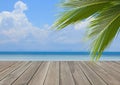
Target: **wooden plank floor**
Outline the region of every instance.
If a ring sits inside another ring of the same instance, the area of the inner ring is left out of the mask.
[[[0,61],[0,85],[120,85],[120,62],[118,61],[103,61],[95,63],[86,61],[59,61],[61,62],[56,61],[52,62],[48,61],[17,61],[19,62],[11,61],[5,61],[7,62]]]

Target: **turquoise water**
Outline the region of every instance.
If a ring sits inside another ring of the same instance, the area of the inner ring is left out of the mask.
[[[9,54],[11,55],[7,54],[3,54],[5,55],[0,54],[0,61],[89,61],[90,60],[90,56],[88,55],[38,55],[40,54],[34,55],[27,55],[29,54],[25,55],[27,54],[22,55],[14,54],[15,55]],[[120,61],[120,55],[115,56],[117,55],[103,55],[100,60],[103,61]]]

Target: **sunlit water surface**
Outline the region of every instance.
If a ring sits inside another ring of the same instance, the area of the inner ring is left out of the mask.
[[[7,55],[0,55],[0,61],[87,61],[91,60],[91,57],[88,55],[9,55],[5,54]],[[107,56],[109,55],[103,55],[100,59],[100,61],[120,61],[120,56],[116,56],[115,54],[115,56],[113,55],[109,56],[111,55]]]

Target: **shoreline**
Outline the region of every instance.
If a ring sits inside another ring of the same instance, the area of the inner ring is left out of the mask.
[[[87,55],[0,55],[0,61],[91,61],[91,56]],[[101,55],[100,61],[120,61],[120,56],[107,56],[103,55],[102,57]]]

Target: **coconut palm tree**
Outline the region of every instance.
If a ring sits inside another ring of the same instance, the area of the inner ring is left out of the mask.
[[[63,2],[62,3],[61,7],[65,8],[63,12],[53,25],[53,28],[60,30],[71,24],[73,24],[77,22],[81,21],[88,18],[92,17],[95,18],[91,21],[90,26],[87,30],[88,38],[91,39],[92,43],[91,53],[93,61],[94,60],[99,60],[100,56],[101,58],[102,53],[105,49],[105,48],[109,46],[109,45],[120,31],[120,0],[67,0]]]

